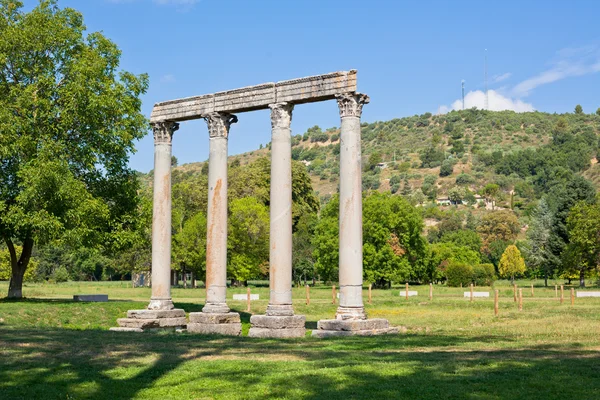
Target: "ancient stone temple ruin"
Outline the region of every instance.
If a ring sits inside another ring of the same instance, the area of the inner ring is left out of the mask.
[[[319,321],[317,330],[313,331],[314,336],[387,333],[393,330],[385,319],[367,319],[362,298],[362,196],[361,173],[361,132],[360,119],[363,105],[369,102],[368,95],[357,93],[356,70],[351,70],[273,83],[269,83],[217,93],[157,103],[152,111],[151,120],[155,143],[154,164],[154,193],[152,247],[152,297],[146,310],[133,310],[128,312],[128,318],[119,319],[120,330],[144,330],[152,328],[187,327],[189,332],[241,335],[241,324],[239,314],[231,311],[226,302],[227,276],[227,152],[229,132],[232,124],[238,122],[236,114],[263,109],[271,109],[272,140],[271,145],[270,229],[270,296],[266,315],[252,315],[249,337],[305,337],[305,317],[294,313],[292,302],[292,221],[291,122],[294,105],[336,99],[338,104],[341,120],[340,168],[339,269],[340,300],[335,319]],[[206,270],[206,300],[202,312],[191,313],[187,324],[184,311],[174,308],[170,293],[171,235],[171,140],[181,121],[202,118],[207,122],[209,133],[209,159]]]

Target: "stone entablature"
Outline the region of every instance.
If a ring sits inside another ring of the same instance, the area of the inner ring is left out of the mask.
[[[151,122],[166,121],[181,121],[202,118],[211,113],[218,112],[236,113],[269,108],[272,104],[285,102],[298,104],[335,99],[337,95],[357,91],[357,70],[350,70],[290,80],[264,84],[210,94],[156,103],[151,114]]]

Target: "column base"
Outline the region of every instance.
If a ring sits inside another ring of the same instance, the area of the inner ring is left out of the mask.
[[[306,334],[305,324],[306,318],[302,315],[252,315],[250,321],[252,325],[249,332],[249,337],[266,338],[295,338],[304,337]]]
[[[336,312],[336,320],[366,320],[367,316],[364,307],[347,307],[339,306]]]
[[[215,334],[231,336],[240,336],[242,327],[239,313],[231,312],[220,313],[210,312],[205,312],[206,307],[204,307],[203,312],[189,313],[190,321],[187,326],[187,332],[203,334]]]
[[[226,303],[206,303],[204,307],[202,309],[202,313],[203,313],[226,314],[230,312],[230,309]]]
[[[111,331],[124,332],[141,332],[155,330],[174,330],[186,328],[187,322],[184,309],[154,310],[147,309],[145,310],[129,310],[127,313],[127,318],[121,318],[117,320],[119,327],[115,328],[110,328]]]
[[[169,298],[167,299],[151,299],[149,304],[147,308],[149,310],[172,310],[174,309],[174,305],[171,299]]]
[[[387,319],[375,319],[365,320],[367,319],[347,320],[335,319],[333,320],[320,320],[317,325],[317,329],[312,331],[312,336],[322,338],[326,337],[353,336],[370,336],[388,334],[398,334],[398,328],[390,327]]]
[[[281,304],[272,305],[274,304],[269,304],[265,313],[268,316],[294,316],[294,313],[292,304],[287,304],[279,305]]]

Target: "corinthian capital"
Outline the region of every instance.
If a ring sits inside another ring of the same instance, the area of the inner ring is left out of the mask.
[[[291,124],[292,116],[292,112],[295,105],[285,102],[270,104],[269,107],[271,110],[271,120],[272,128],[278,127],[289,128]]]
[[[355,92],[351,92],[347,93],[336,95],[336,99],[338,103],[339,110],[341,118],[348,117],[361,117],[363,105],[369,103],[370,99],[367,95]]]
[[[210,138],[217,137],[221,137],[228,138],[228,136],[231,124],[238,122],[238,118],[235,115],[223,112],[213,112],[204,117],[204,118],[208,126],[209,134]]]
[[[153,130],[155,144],[164,143],[171,144],[173,133],[179,129],[179,123],[174,122],[170,121],[163,121],[150,124]]]

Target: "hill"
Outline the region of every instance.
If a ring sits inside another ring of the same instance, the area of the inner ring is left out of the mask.
[[[600,188],[600,165],[597,160],[599,150],[600,116],[591,114],[552,114],[540,112],[518,113],[507,111],[497,112],[471,109],[440,115],[426,114],[409,117],[362,124],[363,186],[365,190],[391,191],[413,196],[415,203],[423,203],[427,197],[431,200],[448,198],[472,201],[475,194],[485,195],[486,184],[498,185],[499,189],[495,199],[499,206],[526,207],[543,193],[544,187],[537,174],[548,162],[559,166],[577,161],[575,165],[564,166],[593,182],[596,188]],[[315,125],[303,134],[294,135],[292,145],[292,157],[306,165],[315,190],[324,202],[336,191],[339,175],[338,159],[340,142],[339,128],[322,129]],[[264,148],[230,157],[233,162],[245,165],[261,157],[268,156],[270,145]],[[520,171],[509,163],[514,159],[523,161],[524,155],[536,160],[528,171]],[[199,173],[205,163],[190,163],[176,168],[185,175]]]

